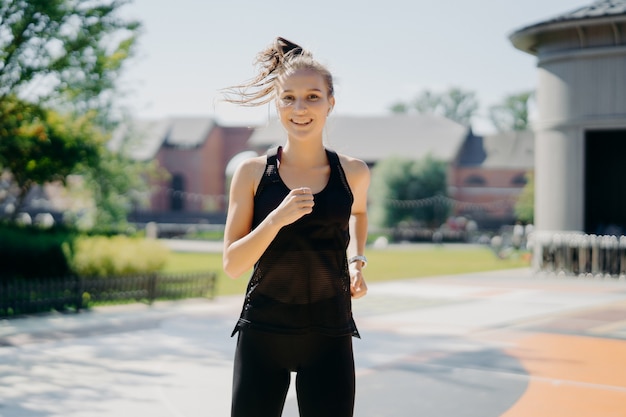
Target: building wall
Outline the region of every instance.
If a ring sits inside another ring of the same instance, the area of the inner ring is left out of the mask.
[[[227,208],[227,198],[228,190],[225,189],[227,181],[225,173],[226,166],[231,159],[237,154],[248,149],[247,142],[253,130],[247,127],[222,127],[218,126],[211,131],[205,145],[204,156],[206,162],[202,166],[202,176],[206,181],[206,187],[202,194],[211,195],[209,206],[204,210],[215,211],[225,211]]]
[[[170,176],[180,175],[184,178],[185,190],[181,197],[184,201],[184,212],[218,212],[226,210],[225,169],[227,163],[234,155],[246,149],[246,144],[252,130],[245,127],[230,127],[214,126],[199,147],[184,149],[165,146],[158,151],[156,159],[160,167],[164,169]],[[174,191],[171,186],[171,177],[154,184],[150,210],[156,211],[171,211],[171,196]]]
[[[202,211],[202,201],[194,196],[201,193],[205,190],[204,180],[200,174],[201,170],[205,151],[202,147],[198,148],[182,149],[167,147],[163,147],[159,152],[159,159],[162,168],[168,172],[170,176],[181,175],[184,181],[184,188],[185,194],[179,196],[183,201],[183,211]],[[171,206],[171,196],[174,191],[171,184],[172,177],[160,183],[161,187],[157,192],[159,205],[153,209],[164,211],[170,210]]]
[[[553,46],[549,45],[539,53],[537,101],[540,118],[535,125],[536,139],[536,226],[539,231],[572,231],[579,232],[584,230],[585,172],[584,159],[585,131],[599,129],[617,129],[626,127],[626,46],[579,49],[554,53]]]
[[[454,214],[459,215],[465,215],[473,218],[479,222],[481,228],[480,219],[492,226],[498,224],[510,224],[514,218],[514,206],[525,184],[520,181],[528,174],[526,169],[488,168],[480,166],[472,167],[453,167],[449,172],[449,185],[448,189],[450,197],[459,202],[454,208]]]

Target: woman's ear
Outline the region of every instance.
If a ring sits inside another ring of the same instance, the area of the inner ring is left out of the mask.
[[[335,98],[333,97],[332,96],[329,100],[329,104],[330,104],[328,112],[329,115],[332,110],[333,110],[335,103]]]

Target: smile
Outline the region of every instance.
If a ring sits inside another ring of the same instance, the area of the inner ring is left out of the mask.
[[[301,126],[305,126],[310,124],[311,122],[312,124],[312,119],[311,119],[304,121],[297,121],[292,119],[291,122],[297,125]]]

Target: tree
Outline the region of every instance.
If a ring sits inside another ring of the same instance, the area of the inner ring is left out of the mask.
[[[439,94],[433,93],[429,90],[425,90],[416,98],[412,104],[414,109],[421,114],[428,113],[439,114],[443,115],[444,111],[442,107],[444,93]]]
[[[160,178],[166,173],[159,169],[154,161],[139,161],[133,160],[120,151],[114,151],[103,148],[96,164],[86,172],[87,185],[96,203],[97,208],[93,221],[95,225],[104,225],[110,228],[122,228],[126,225],[128,212],[135,206],[143,204],[141,196],[145,196],[149,188],[149,179]]]
[[[403,113],[407,113],[409,110],[409,106],[405,103],[401,102],[397,102],[390,106],[389,110],[393,113],[397,113],[398,114]]]
[[[534,178],[534,173],[530,172],[527,175],[527,182],[522,191],[515,205],[514,210],[517,219],[523,222],[531,224],[534,223],[534,188],[535,183]]]
[[[436,114],[450,119],[467,126],[471,125],[471,120],[478,109],[479,105],[474,92],[465,91],[456,87],[452,87],[447,91],[440,94],[425,90],[410,104],[399,102],[391,106],[391,111],[395,113],[406,113],[413,109],[420,114]]]
[[[497,130],[501,132],[510,131],[516,131],[527,130],[529,127],[529,102],[533,95],[533,91],[528,91],[510,95],[504,98],[503,103],[490,107],[489,111],[490,119]]]
[[[102,108],[110,99],[110,94],[115,88],[115,84],[123,63],[131,54],[139,28],[138,22],[122,19],[119,15],[119,10],[128,0],[3,0],[0,4],[0,102],[12,95],[29,102],[36,102],[43,106],[68,108],[84,113],[93,108]]]
[[[446,195],[446,164],[429,155],[417,161],[396,157],[383,160],[377,163],[373,170],[372,177],[372,211],[372,223],[382,227],[393,227],[403,221],[423,223],[434,228],[447,219],[448,207],[442,205],[441,197]]]
[[[32,185],[56,181],[65,182],[67,176],[74,173],[90,174],[98,182],[111,184],[107,192],[95,193],[97,207],[116,211],[104,202],[104,196],[123,195],[128,189],[113,177],[124,171],[119,164],[123,161],[106,150],[105,142],[117,122],[114,113],[114,99],[117,95],[117,80],[125,62],[133,53],[139,31],[139,22],[120,18],[119,11],[129,0],[2,0],[0,4],[0,170],[8,170],[19,189],[17,213]],[[116,169],[103,169],[114,162],[118,164]],[[133,181],[127,176],[127,185]]]
[[[81,167],[89,167],[96,163],[100,146],[104,140],[102,133],[94,127],[87,115],[76,118],[71,118],[52,111],[47,111],[35,106],[13,99],[10,103],[6,99],[2,108],[5,122],[0,130],[9,137],[0,140],[0,166],[9,171],[18,189],[17,202],[13,215],[17,215],[28,193],[34,185],[57,181],[64,183],[68,175],[75,172]]]
[[[462,124],[468,126],[470,125],[471,119],[480,106],[474,92],[464,91],[458,88],[453,88],[449,90],[448,94],[443,96],[442,101],[445,116]]]

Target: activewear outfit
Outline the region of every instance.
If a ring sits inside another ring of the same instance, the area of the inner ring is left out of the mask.
[[[350,279],[346,252],[350,238],[349,225],[353,197],[337,153],[326,149],[330,170],[329,180],[323,190],[315,194],[312,212],[282,228],[255,265],[247,289],[242,311],[233,333],[239,332],[235,360],[233,386],[232,417],[280,417],[292,371],[297,373],[296,386],[301,417],[352,417],[354,400],[354,363],[352,349],[352,336],[359,337],[351,309]],[[284,199],[290,191],[279,175],[281,147],[268,151],[265,171],[255,194],[252,228],[257,227]]]

